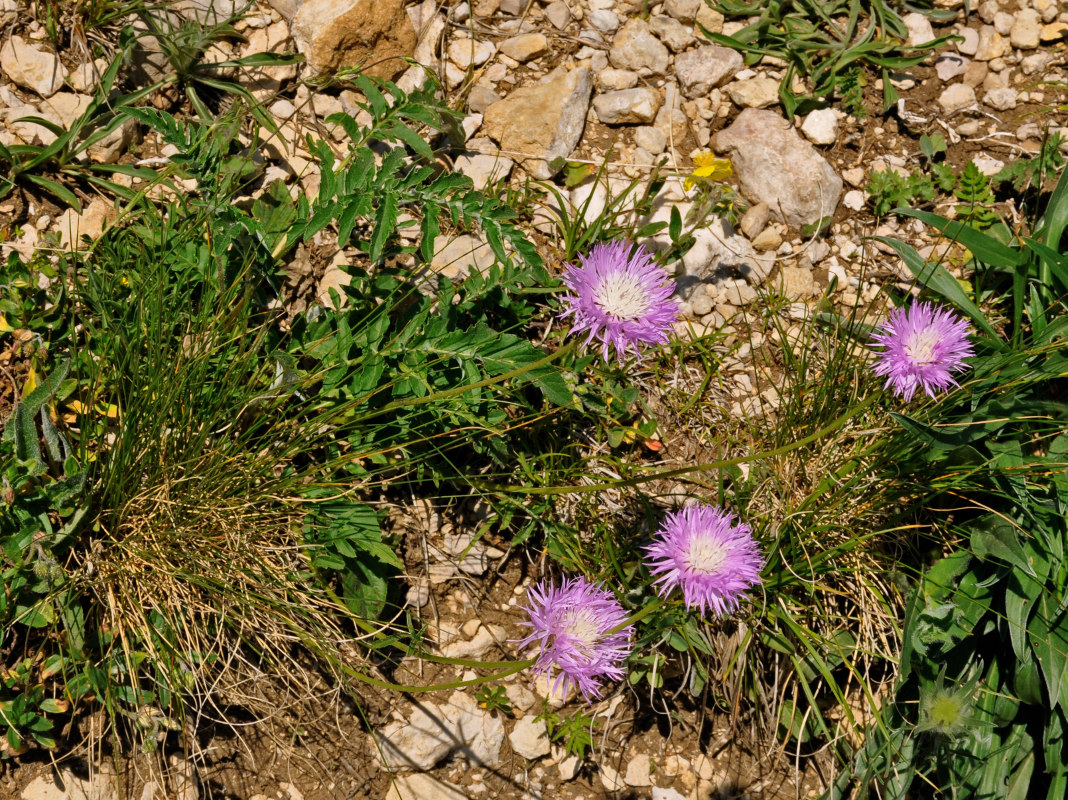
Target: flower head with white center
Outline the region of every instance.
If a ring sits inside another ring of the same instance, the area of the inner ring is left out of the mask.
[[[681,588],[684,604],[705,614],[710,610],[720,617],[736,609],[743,594],[747,589],[760,583],[760,573],[764,560],[749,526],[743,523],[734,524],[734,515],[718,507],[705,504],[696,504],[668,514],[655,534],[653,543],[645,548],[658,593],[665,597],[677,587]]]
[[[571,333],[587,332],[586,345],[595,338],[601,341],[603,358],[608,363],[610,348],[614,348],[621,367],[628,347],[641,359],[640,345],[665,344],[668,340],[668,332],[679,317],[679,303],[672,295],[674,287],[667,273],[653,262],[652,257],[645,249],[622,239],[611,243],[595,245],[587,255],[578,255],[582,266],[568,265],[561,280],[573,293],[562,297],[565,309],[561,317],[572,316],[574,322]]]
[[[893,310],[887,321],[872,336],[873,347],[882,348],[876,355],[875,375],[886,376],[886,387],[909,401],[919,387],[933,398],[937,392],[958,384],[951,374],[966,369],[965,359],[975,354],[969,338],[972,329],[967,322],[952,311],[928,303],[914,301],[907,307]]]
[[[532,669],[535,674],[546,674],[552,694],[565,698],[572,686],[576,686],[588,702],[601,695],[600,677],[619,681],[624,675],[621,665],[631,652],[630,638],[634,627],[624,625],[628,614],[609,591],[580,577],[569,579],[565,578],[559,587],[546,581],[532,588],[527,596],[531,606],[525,608],[531,618],[529,622],[519,623],[534,630],[518,644],[520,652],[535,643],[541,647]]]

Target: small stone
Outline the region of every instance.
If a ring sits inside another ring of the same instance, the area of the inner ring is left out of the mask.
[[[548,52],[548,41],[542,33],[529,33],[511,37],[500,44],[500,52],[521,63],[543,55]]]
[[[966,85],[970,86],[974,89],[982,85],[989,70],[988,64],[985,62],[972,61],[968,66],[961,81]]]
[[[543,12],[544,16],[553,26],[559,30],[565,29],[571,20],[571,12],[567,2],[564,0],[557,0],[545,8]]]
[[[509,701],[514,708],[521,712],[529,711],[533,707],[537,701],[537,697],[528,689],[524,685],[517,683],[514,683],[505,685],[505,693]]]
[[[698,777],[702,780],[711,780],[715,773],[715,762],[704,753],[699,753],[696,758],[693,765]]]
[[[992,24],[996,31],[1003,36],[1009,35],[1014,25],[1014,18],[1012,14],[1000,11],[994,15]]]
[[[462,70],[474,66],[479,66],[487,62],[496,53],[496,47],[490,42],[461,38],[452,40],[448,47],[448,56],[450,61]]]
[[[696,24],[713,33],[721,33],[724,31],[725,19],[724,15],[720,12],[712,8],[712,6],[706,3],[702,3],[697,13],[695,20]]]
[[[653,155],[658,155],[664,151],[667,143],[664,134],[657,128],[650,126],[642,126],[634,129],[633,134],[635,145],[645,150]]]
[[[543,674],[539,674],[535,679],[533,686],[534,693],[545,700],[551,708],[558,709],[564,706],[568,702],[575,697],[576,691],[574,683],[569,684],[566,693],[561,693],[562,686],[557,686],[555,692],[547,677]]]
[[[973,28],[965,27],[957,30],[956,34],[962,37],[962,41],[956,43],[956,47],[959,53],[966,56],[974,56],[977,51],[979,43],[979,33]]]
[[[812,143],[820,145],[830,145],[836,143],[838,136],[838,118],[834,109],[829,108],[815,110],[809,113],[801,127],[802,132]]]
[[[654,786],[652,789],[652,800],[688,800],[688,798],[673,788],[664,788]]]
[[[643,123],[649,123],[654,121],[661,104],[660,93],[646,86],[598,95],[593,99],[593,107],[601,122],[609,125]]]
[[[451,240],[436,253],[431,261],[430,269],[443,275],[452,280],[460,280],[473,271],[485,274],[496,260],[490,245],[470,234],[463,234]]]
[[[865,206],[865,193],[859,190],[855,189],[846,192],[843,197],[842,204],[845,208],[855,211],[859,211]]]
[[[39,775],[26,785],[21,794],[22,800],[69,800],[70,794],[59,788],[52,779],[50,775]]]
[[[612,34],[616,32],[620,25],[620,21],[617,15],[610,10],[600,9],[591,12],[586,19],[592,27],[601,32],[607,34]]]
[[[627,21],[616,35],[609,53],[609,60],[614,67],[622,69],[630,69],[643,76],[666,75],[670,61],[670,54],[665,45],[656,38],[647,22],[639,18],[632,18]]]
[[[791,301],[797,301],[807,299],[815,294],[816,288],[811,270],[799,267],[782,267],[780,274],[780,287],[783,295]]]
[[[561,780],[566,782],[574,779],[578,774],[582,761],[577,755],[570,755],[565,758],[560,759],[557,765],[558,772]]]
[[[939,56],[935,63],[936,74],[941,81],[946,82],[964,73],[971,62],[967,59],[960,55],[946,52]]]
[[[1031,8],[1025,8],[1016,13],[1010,32],[1010,42],[1012,46],[1023,50],[1034,49],[1038,47],[1041,40],[1042,26],[1039,12]]]
[[[55,53],[28,41],[19,35],[14,35],[0,47],[0,68],[15,84],[32,91],[44,98],[50,97],[62,87],[68,73]]]
[[[782,244],[783,240],[779,232],[773,226],[765,229],[759,234],[753,238],[752,243],[753,248],[758,251],[769,251],[774,250]]]
[[[492,88],[484,84],[479,83],[474,85],[469,92],[467,100],[468,109],[473,113],[484,114],[487,108],[494,103],[499,101],[501,98]]]
[[[405,604],[418,609],[426,605],[429,601],[430,592],[429,581],[422,577],[415,580],[415,584],[411,585],[406,594]]]
[[[992,177],[1002,170],[1006,163],[985,153],[980,153],[972,157],[972,163],[974,163],[979,172],[988,177]]]
[[[91,96],[62,91],[55,94],[51,98],[43,100],[40,105],[41,116],[59,124],[63,127],[69,129],[79,117],[84,115],[92,101]]]
[[[743,194],[752,201],[766,203],[777,218],[780,214],[784,223],[799,228],[832,217],[842,193],[842,180],[823,156],[809,143],[803,139],[782,116],[772,111],[745,108],[729,127],[717,133],[712,143],[717,152],[730,154],[733,167]]]
[[[778,95],[779,81],[769,78],[753,78],[748,80],[736,81],[727,86],[727,91],[733,102],[741,108],[764,108],[778,103],[779,99]]]
[[[655,15],[650,20],[650,27],[654,34],[674,53],[680,52],[689,46],[694,39],[691,29],[672,17],[664,15]]]
[[[683,95],[691,99],[707,95],[712,89],[722,84],[742,69],[744,64],[742,56],[733,49],[711,45],[707,45],[678,55],[675,60],[675,70]]]
[[[1056,21],[1043,26],[1040,33],[1040,40],[1043,42],[1055,42],[1065,37],[1068,32],[1068,22],[1062,21]]]
[[[905,46],[915,47],[933,40],[936,38],[930,21],[928,17],[916,12],[906,14],[903,19],[909,33]]]
[[[136,120],[127,118],[102,139],[96,141],[87,148],[86,153],[92,162],[104,164],[116,163],[134,141],[139,138],[138,127]]]
[[[597,72],[596,81],[598,89],[603,92],[617,91],[636,87],[639,79],[638,73],[628,70],[623,70],[610,68]]]
[[[90,241],[95,241],[103,232],[106,226],[117,218],[118,214],[110,204],[101,199],[97,198],[85,208],[81,214],[71,208],[66,209],[58,218],[56,222],[60,237],[60,244],[62,248],[76,250],[85,247],[82,241],[83,236],[88,237]]]
[[[401,0],[303,0],[291,21],[291,34],[298,50],[304,55],[311,70],[318,73],[332,73],[345,66],[355,66],[367,61],[363,71],[374,77],[391,79],[408,68],[404,59],[413,55],[418,37]]]
[[[695,291],[691,298],[690,302],[692,315],[698,318],[700,318],[711,312],[713,308],[712,298],[705,292],[699,291]]]
[[[976,105],[976,98],[974,89],[966,84],[960,83],[947,87],[940,95],[938,101],[945,114],[952,114]]]
[[[603,762],[598,765],[600,781],[605,790],[609,792],[616,792],[621,791],[626,787],[622,779],[617,770],[609,764]]]
[[[652,785],[650,774],[651,769],[650,759],[647,754],[640,753],[630,760],[623,780],[628,786],[635,787],[647,787]]]
[[[692,25],[695,20],[702,5],[701,0],[665,0],[663,7],[664,13],[684,23]]]
[[[106,70],[109,64],[103,59],[96,59],[95,61],[82,63],[71,72],[69,77],[71,88],[80,93],[91,94],[96,90],[101,76]]]
[[[1010,50],[1010,43],[990,25],[984,25],[979,31],[979,39],[974,57],[975,61],[990,61],[1003,56]]]
[[[864,169],[861,167],[855,167],[853,168],[847,169],[842,172],[842,177],[846,182],[855,187],[859,187],[865,182],[866,176]]]
[[[389,790],[385,796],[385,800],[468,800],[468,795],[457,787],[422,773],[394,775]]]
[[[469,640],[459,640],[441,646],[441,653],[448,658],[473,659],[480,658],[499,643],[507,640],[507,631],[499,625],[482,626],[477,619],[470,621],[476,624],[476,632],[468,635],[465,630],[463,635],[470,636]]]
[[[996,110],[1005,111],[1016,108],[1019,93],[1016,89],[1009,87],[999,88],[986,92],[984,99],[985,104]]]
[[[558,157],[567,157],[578,144],[585,124],[593,82],[589,69],[579,67],[548,82],[514,90],[504,99],[492,105],[486,110],[483,128],[489,136],[499,142],[503,150],[527,154],[522,164],[537,179],[550,179],[554,173],[548,164]]]
[[[766,227],[770,220],[771,214],[770,207],[765,203],[757,203],[750,207],[743,216],[739,222],[739,229],[746,236],[751,239],[760,234]]]
[[[527,716],[517,721],[513,730],[509,735],[509,740],[514,751],[520,756],[529,760],[534,760],[549,754],[551,748],[545,721],[531,716]]]

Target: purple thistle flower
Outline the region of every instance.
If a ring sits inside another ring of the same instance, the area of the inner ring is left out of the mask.
[[[874,368],[875,375],[887,377],[885,387],[907,400],[912,398],[917,388],[921,388],[933,398],[936,392],[951,386],[958,386],[951,373],[967,369],[963,359],[975,355],[969,337],[972,329],[967,322],[952,311],[928,303],[915,301],[907,307],[893,310],[888,319],[872,336],[873,347],[885,348],[876,354],[878,361]]]
[[[565,578],[559,588],[546,581],[530,589],[528,596],[531,605],[524,608],[530,616],[530,622],[519,623],[534,628],[519,644],[520,651],[536,643],[541,649],[531,670],[536,674],[546,674],[552,694],[566,697],[572,685],[576,685],[588,702],[601,695],[600,676],[620,681],[624,674],[621,664],[631,653],[630,637],[634,627],[627,626],[613,633],[608,632],[627,621],[627,613],[611,593],[598,584],[591,584],[582,576],[571,579]],[[553,677],[554,670],[559,670],[559,674]]]
[[[665,344],[668,340],[668,331],[679,316],[679,303],[672,295],[674,287],[666,271],[654,263],[651,255],[643,248],[622,239],[610,243],[595,245],[587,255],[579,255],[581,266],[567,265],[561,281],[574,292],[561,298],[567,307],[560,317],[573,315],[574,323],[571,333],[587,332],[586,344],[596,338],[602,342],[602,354],[605,362],[609,362],[609,348],[614,347],[621,367],[628,347],[633,348],[640,360],[639,344]]]
[[[685,607],[699,609],[703,615],[710,609],[720,616],[736,609],[745,590],[760,583],[760,571],[763,565],[763,558],[749,526],[743,523],[734,524],[734,515],[718,507],[705,504],[695,504],[670,513],[655,534],[653,543],[645,548],[658,593],[665,597],[676,587],[681,587]]]

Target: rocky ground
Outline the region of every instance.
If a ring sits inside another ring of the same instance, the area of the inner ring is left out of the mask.
[[[747,68],[737,52],[708,42],[700,28],[729,34],[741,28],[699,0],[488,0],[405,3],[400,0],[271,0],[257,3],[235,26],[244,39],[221,43],[207,55],[215,61],[257,53],[303,53],[308,64],[246,70],[239,78],[269,109],[282,133],[264,136],[262,185],[279,178],[310,197],[318,188],[316,164],[301,142],[306,131],[329,137],[343,153],[345,136],[327,117],[341,110],[361,119],[360,96],[343,85],[319,90],[308,78],[356,64],[409,90],[423,84],[427,67],[439,76],[454,106],[464,111],[465,146],[442,157],[480,186],[556,179],[555,158],[606,166],[602,179],[559,188],[574,213],[593,220],[616,196],[656,175],[667,178],[651,218],[666,221],[673,206],[686,217],[701,195],[684,184],[702,153],[731,158],[734,185],[749,206],[735,224],[705,216],[693,223],[694,243],[677,274],[686,317],[680,336],[726,330],[716,394],[724,414],[770,414],[778,399],[756,355],[764,346],[797,346],[803,321],[819,308],[865,314],[883,287],[910,287],[913,277],[872,234],[902,237],[926,257],[943,252],[918,222],[874,217],[866,190],[874,170],[910,171],[920,165],[919,135],[939,133],[947,140],[946,161],[959,170],[971,160],[988,176],[1013,159],[1037,152],[1045,136],[1065,123],[1065,46],[1068,18],[1052,0],[990,1],[942,26],[910,13],[910,43],[959,35],[920,65],[892,77],[903,99],[890,115],[880,114],[881,88],[874,79],[866,90],[864,120],[834,104],[793,120],[784,117],[777,90],[784,66],[771,57]],[[469,690],[422,695],[412,702],[369,696],[364,720],[378,732],[372,739],[354,707],[315,722],[315,737],[304,734],[307,708],[273,697],[279,713],[253,735],[237,737],[223,728],[196,739],[199,747],[150,770],[135,759],[117,765],[134,796],[266,798],[618,798],[800,797],[818,790],[829,775],[818,759],[792,760],[778,750],[753,746],[731,723],[683,706],[670,714],[625,689],[594,707],[597,728],[591,757],[580,761],[549,742],[539,711],[545,691],[518,678],[505,682],[511,713],[482,708]],[[439,508],[398,509],[409,541],[410,602],[430,624],[430,635],[446,656],[493,660],[511,658],[524,614],[516,608],[539,569],[499,541],[472,544],[464,526]],[[25,0],[0,0],[0,145],[48,143],[56,133],[25,117],[41,117],[66,128],[84,112],[106,63],[73,46],[57,53]],[[85,195],[81,214],[45,196],[22,191],[0,201],[4,252],[77,246],[81,235],[97,236],[116,217],[110,197]],[[31,800],[60,797],[113,797],[115,762],[79,754],[54,766],[39,758],[4,766],[0,794]],[[87,150],[89,161],[157,167],[173,154],[129,121]],[[484,243],[469,234],[445,245],[431,266],[451,277],[487,267],[493,260]],[[293,265],[293,282],[312,282],[317,296],[345,277],[333,266],[347,258],[335,249],[312,263]],[[208,19],[242,7],[235,0],[183,0],[175,11]],[[549,257],[555,244],[552,202],[528,210]],[[394,680],[424,684],[463,678],[456,670],[414,666]],[[754,324],[769,296],[780,297],[787,342],[775,326]],[[138,65],[152,81],[164,68],[147,39]],[[669,443],[667,459],[686,460],[686,443]],[[1019,212],[1009,196],[996,209],[1010,220]],[[948,200],[933,210],[950,214],[956,201]]]

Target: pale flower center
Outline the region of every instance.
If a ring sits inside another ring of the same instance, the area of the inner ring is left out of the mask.
[[[938,334],[932,327],[923,330],[914,332],[905,343],[905,351],[908,357],[915,363],[921,365],[928,365],[934,363],[937,359],[935,353],[939,338]]]
[[[727,558],[728,552],[723,543],[709,537],[701,536],[693,536],[690,541],[685,560],[691,570],[706,574],[712,574],[721,568]]]
[[[578,641],[578,647],[583,654],[589,656],[601,637],[600,628],[591,614],[581,609],[576,609],[568,614],[562,629],[569,635]]]
[[[644,315],[649,307],[648,295],[641,285],[625,272],[619,271],[604,278],[597,287],[594,293],[594,301],[605,313],[622,320],[632,320]]]

